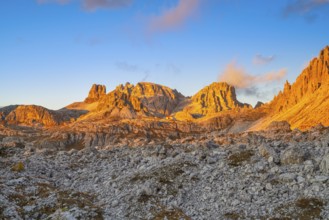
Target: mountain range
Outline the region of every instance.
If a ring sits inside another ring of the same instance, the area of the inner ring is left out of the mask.
[[[293,84],[286,82],[283,90],[268,103],[264,104],[259,102],[254,108],[250,105],[237,100],[235,88],[225,82],[215,82],[204,88],[191,97],[186,97],[176,90],[165,86],[147,82],[140,82],[135,85],[128,83],[118,86],[107,94],[105,85],[93,85],[84,101],[73,103],[57,111],[34,105],[20,105],[8,106],[0,108],[0,120],[3,125],[21,125],[51,128],[58,127],[75,127],[85,123],[97,124],[108,123],[140,123],[161,122],[173,125],[180,131],[178,124],[190,126],[189,131],[200,130],[200,127],[209,130],[241,131],[264,130],[274,121],[286,121],[290,124],[292,129],[296,128],[306,130],[321,123],[325,126],[329,126],[329,116],[327,112],[329,105],[329,47],[327,46],[320,53],[318,57],[313,59],[298,77]]]
[[[186,97],[174,89],[148,82],[120,85],[108,93],[104,85],[93,85],[84,101],[73,103],[57,111],[34,105],[13,105],[0,108],[0,219],[191,219],[329,219],[329,126],[329,117],[327,113],[329,105],[329,47],[325,47],[292,84],[286,82],[283,90],[267,103],[258,102],[254,107],[237,100],[235,88],[224,82],[215,82],[204,88],[191,97]]]

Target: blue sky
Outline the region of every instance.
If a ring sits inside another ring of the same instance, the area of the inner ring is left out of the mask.
[[[258,100],[269,101],[283,86],[285,80],[293,82],[310,60],[317,55],[322,48],[329,44],[328,22],[329,18],[329,0],[255,0],[249,1],[239,0],[64,0],[12,0],[0,2],[0,106],[15,104],[37,104],[53,109],[58,109],[76,101],[80,101],[84,99],[93,83],[105,84],[109,92],[119,84],[127,82],[136,83],[140,81],[149,81],[165,85],[176,89],[187,96],[192,95],[205,86],[215,81],[225,80],[237,87],[239,100],[253,104]]]

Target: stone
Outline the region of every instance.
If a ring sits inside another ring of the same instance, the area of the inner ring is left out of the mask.
[[[322,173],[329,174],[329,154],[328,154],[324,156],[319,166],[320,168],[320,170]]]
[[[270,124],[266,129],[266,130],[271,131],[288,132],[292,131],[291,130],[290,125],[287,121],[274,121],[270,123]]]
[[[279,163],[280,162],[280,158],[279,156],[274,149],[270,146],[263,144],[258,148],[259,150],[260,155],[268,159],[270,161],[268,162],[272,162]]]
[[[315,176],[315,181],[320,182],[326,182],[329,178],[328,176]]]
[[[285,165],[298,164],[300,164],[304,162],[306,158],[306,154],[304,150],[301,147],[295,146],[291,147],[290,147],[283,152],[281,156],[281,163]]]
[[[284,182],[290,182],[296,179],[296,174],[292,173],[283,173],[285,174],[281,174],[279,177],[279,179],[283,181]]]

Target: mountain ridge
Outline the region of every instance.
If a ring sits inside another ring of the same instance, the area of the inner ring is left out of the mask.
[[[177,122],[211,124],[216,121],[216,128],[220,127],[217,122],[225,121],[226,127],[230,126],[237,127],[237,125],[243,127],[245,131],[266,129],[272,121],[286,121],[291,124],[291,128],[298,128],[304,130],[321,123],[329,127],[329,116],[325,113],[329,106],[329,97],[328,93],[329,87],[329,46],[327,46],[315,57],[291,85],[287,80],[283,89],[268,104],[258,103],[254,109],[251,105],[238,101],[234,87],[224,82],[215,82],[203,88],[191,97],[186,97],[176,90],[159,84],[148,82],[141,82],[134,85],[129,83],[119,85],[113,90],[107,93],[105,85],[93,84],[87,96],[84,101],[73,103],[57,111],[34,105],[19,105],[0,108],[0,117],[3,124],[23,124],[31,126],[38,125],[51,127],[91,121],[100,123],[104,120],[164,120],[170,123]],[[228,119],[223,120],[223,116]]]

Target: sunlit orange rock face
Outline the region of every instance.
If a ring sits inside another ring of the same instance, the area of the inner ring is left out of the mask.
[[[314,93],[322,87],[328,87],[329,81],[329,47],[327,47],[321,51],[319,57],[312,60],[307,68],[303,71],[292,85],[287,82],[285,83],[283,92],[280,92],[274,99],[271,103],[271,105],[277,113],[278,112],[284,111],[300,102],[301,100],[313,95]]]
[[[31,125],[40,124],[48,126],[52,126],[57,125],[61,122],[61,120],[59,116],[56,112],[45,108],[40,106],[30,105],[21,105],[16,108],[9,113],[5,118],[5,119],[8,123],[15,124],[22,124]]]
[[[97,111],[105,111],[111,116],[123,116],[129,118],[134,118],[138,115],[163,117],[171,114],[177,106],[180,101],[185,98],[185,97],[178,92],[167,87],[161,85],[150,83],[138,83],[136,86],[129,83],[122,85],[117,86],[115,90],[109,93],[98,102]]]
[[[328,46],[320,52],[318,57],[312,60],[307,68],[303,71],[292,85],[286,82],[283,90],[269,103],[270,113],[259,128],[263,128],[272,121],[288,121],[291,125],[292,128],[298,128],[303,130],[308,129],[320,123],[329,127],[329,116],[328,112],[329,106],[329,48]]]
[[[92,88],[91,88],[87,98],[86,98],[84,102],[87,103],[91,103],[95,102],[99,100],[106,95],[106,86],[103,85],[93,84]]]
[[[329,47],[325,47],[320,53],[318,57],[313,59],[292,85],[286,82],[284,88],[271,102],[266,104],[258,103],[254,109],[248,104],[241,103],[237,99],[234,87],[224,82],[216,82],[205,87],[191,97],[186,97],[174,89],[158,84],[143,82],[135,85],[128,83],[118,86],[112,91],[106,94],[106,86],[94,84],[90,90],[87,98],[82,102],[73,103],[60,110],[54,111],[38,106],[10,106],[0,109],[0,124],[15,124],[52,126],[65,125],[83,122],[90,126],[89,122],[100,124],[107,121],[118,121],[130,119],[128,123],[132,123],[133,119],[138,119],[139,124],[143,121],[166,121],[174,130],[178,125],[182,127],[186,126],[191,130],[189,123],[194,123],[192,127],[196,128],[201,125],[209,130],[216,129],[229,129],[241,132],[251,130],[259,130],[266,129],[273,122],[290,123],[291,129],[298,128],[304,130],[308,129],[321,123],[329,127]]]
[[[251,106],[247,104],[244,104],[238,101],[236,97],[235,88],[232,86],[224,82],[215,82],[208,86],[207,86],[201,90],[191,98],[191,104],[185,107],[184,111],[186,111],[193,115],[207,115],[224,111],[236,109],[241,108],[251,108]]]

